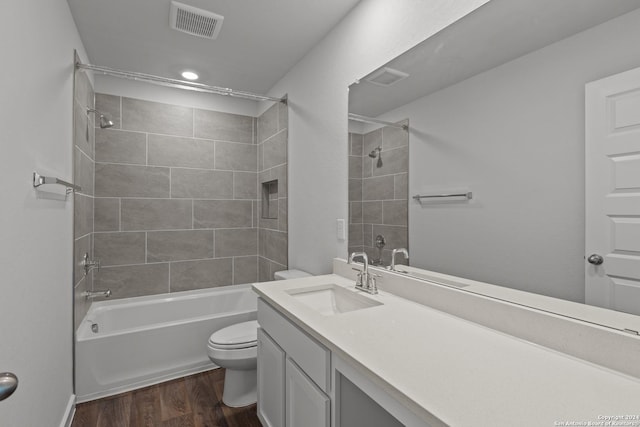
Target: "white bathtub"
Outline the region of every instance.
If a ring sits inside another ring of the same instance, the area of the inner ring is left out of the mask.
[[[76,333],[76,393],[78,402],[96,399],[217,367],[208,359],[207,348],[208,337],[215,331],[234,323],[256,319],[257,297],[248,284],[219,288],[97,302],[93,303]],[[98,333],[92,331],[92,325],[97,325]]]

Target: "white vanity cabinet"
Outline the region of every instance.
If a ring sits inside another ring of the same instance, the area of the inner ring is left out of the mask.
[[[260,325],[258,332],[258,403],[257,410],[259,419],[265,427],[330,427],[330,371],[331,355],[328,349],[293,324],[261,299],[258,300],[258,321]]]
[[[263,299],[259,297],[258,302],[258,373],[258,416],[264,427],[427,427],[431,425],[419,419],[371,381],[334,354],[326,347],[297,326]],[[435,423],[431,426],[442,425]]]
[[[279,427],[284,426],[284,415],[285,403],[283,398],[285,391],[285,367],[286,355],[282,349],[266,334],[262,328],[259,328],[257,338],[257,349],[258,353],[257,366],[258,377],[257,402],[257,411],[259,419],[264,427]]]
[[[304,373],[295,363],[291,358],[287,358],[286,365],[286,397],[285,401],[286,415],[286,426],[323,427],[330,427],[330,400]]]

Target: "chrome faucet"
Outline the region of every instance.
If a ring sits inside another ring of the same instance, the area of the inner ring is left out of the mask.
[[[393,249],[391,259],[391,264],[389,268],[392,271],[396,271],[396,254],[399,253],[403,254],[406,260],[408,260],[409,256],[408,252],[406,248],[400,248],[398,249]]]
[[[348,264],[352,264],[356,257],[361,257],[363,260],[363,269],[362,271],[355,269],[353,269],[359,272],[357,276],[356,289],[362,290],[370,294],[377,294],[378,292],[376,282],[376,277],[381,277],[378,275],[374,275],[369,273],[368,268],[369,261],[366,252],[354,252],[349,255]]]
[[[83,295],[87,299],[91,299],[101,297],[107,298],[111,296],[112,293],[110,289],[106,289],[108,290],[88,291],[84,292]]]

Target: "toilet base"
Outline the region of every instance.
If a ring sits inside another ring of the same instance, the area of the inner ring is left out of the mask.
[[[257,402],[257,370],[242,370],[226,369],[225,376],[223,394],[222,400],[224,404],[230,407],[241,407],[251,405]]]

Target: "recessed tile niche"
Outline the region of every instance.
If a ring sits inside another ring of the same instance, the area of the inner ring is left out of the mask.
[[[267,219],[278,219],[278,180],[273,180],[266,182],[262,183],[262,218]]]

